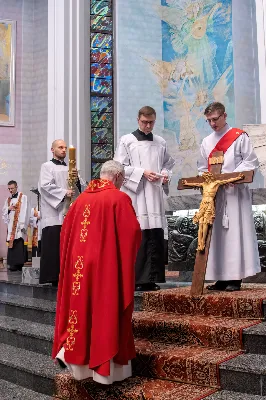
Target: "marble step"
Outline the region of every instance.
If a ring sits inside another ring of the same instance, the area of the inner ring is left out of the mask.
[[[256,354],[242,354],[235,358],[227,361],[220,365],[220,380],[222,389],[231,391],[251,394],[263,396],[266,396],[266,355]]]
[[[0,293],[4,293],[14,295],[18,295],[23,297],[27,297],[47,300],[56,301],[57,292],[57,288],[53,287],[50,285],[26,284],[19,281],[5,281],[1,280],[0,283]]]
[[[53,326],[29,321],[27,321],[11,317],[5,316],[0,315],[0,343],[3,343],[23,349],[50,356],[52,352],[52,346],[54,330]]]
[[[48,300],[39,299],[35,298],[25,297],[3,293],[0,293],[0,315],[10,316],[16,318],[34,322],[46,324],[50,325],[54,325],[55,315],[55,311],[56,303]]]
[[[266,396],[252,395],[244,393],[235,392],[229,391],[219,391],[205,398],[205,400],[266,400]]]
[[[13,399],[20,400],[52,400],[52,397],[42,394],[36,392],[31,390],[7,381],[3,380],[0,379],[0,400],[9,400]]]
[[[0,379],[7,381],[42,394],[50,396],[54,395],[54,375],[61,372],[59,367],[55,365],[50,357],[30,351],[14,347],[6,344],[0,343]]]
[[[262,354],[266,355],[266,322],[257,325],[246,329],[243,332],[243,341],[244,349],[249,353]]]

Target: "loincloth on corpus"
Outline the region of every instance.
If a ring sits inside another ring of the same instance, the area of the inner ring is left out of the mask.
[[[199,210],[195,215],[193,219],[194,222],[198,222],[201,224],[213,224],[213,222],[215,218],[215,210],[214,203],[209,201],[205,201],[203,200],[200,205],[200,209]]]

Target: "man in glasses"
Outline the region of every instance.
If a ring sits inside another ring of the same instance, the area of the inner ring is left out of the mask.
[[[229,184],[219,188],[216,198],[216,216],[213,227],[206,274],[206,280],[217,280],[215,284],[208,286],[208,290],[222,290],[231,291],[240,290],[242,279],[260,272],[260,265],[257,241],[252,211],[252,202],[248,184]],[[198,169],[200,173],[207,171],[209,166],[208,159],[213,151],[224,151],[224,160],[222,168],[222,173],[240,172],[258,169],[259,163],[248,136],[244,131],[229,126],[226,120],[227,116],[224,105],[218,102],[214,102],[205,109],[206,122],[211,126],[213,132],[202,141],[200,152],[200,158],[198,162]]]
[[[122,163],[125,168],[125,175],[126,181],[121,189],[130,196],[140,224],[142,232],[142,241],[140,249],[138,253],[136,264],[136,291],[155,290],[161,289],[156,283],[165,282],[164,249],[164,228],[166,223],[164,206],[163,191],[167,192],[169,179],[171,175],[171,171],[175,163],[173,159],[168,153],[165,140],[163,138],[152,133],[156,119],[156,112],[152,107],[144,106],[138,111],[138,129],[132,133],[122,136],[116,151],[114,159]]]

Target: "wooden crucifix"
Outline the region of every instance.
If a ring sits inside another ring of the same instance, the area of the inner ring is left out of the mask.
[[[180,179],[178,183],[178,190],[188,189],[192,187],[197,187],[202,188],[203,196],[199,210],[193,218],[193,222],[199,224],[198,237],[198,243],[191,290],[191,295],[199,295],[203,294],[204,283],[208,258],[209,249],[212,231],[212,227],[215,217],[215,199],[219,186],[232,182],[237,183],[251,183],[253,180],[254,171],[248,171],[240,173],[227,173],[221,174],[222,165],[224,160],[223,153],[224,152],[218,151],[213,153],[211,158],[209,159],[210,167],[210,171],[205,173],[201,176]]]

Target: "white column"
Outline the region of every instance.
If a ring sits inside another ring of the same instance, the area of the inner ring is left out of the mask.
[[[53,140],[62,138],[66,141],[68,146],[72,145],[77,148],[77,165],[81,172],[81,176],[88,180],[89,166],[90,137],[89,134],[89,68],[89,30],[88,32],[89,21],[88,0],[48,0],[48,49],[48,121],[47,144],[47,152],[48,160],[50,157],[50,148]]]
[[[264,124],[266,123],[266,0],[256,0],[256,12],[257,32],[258,54],[259,71],[260,89],[261,118],[261,123]]]

